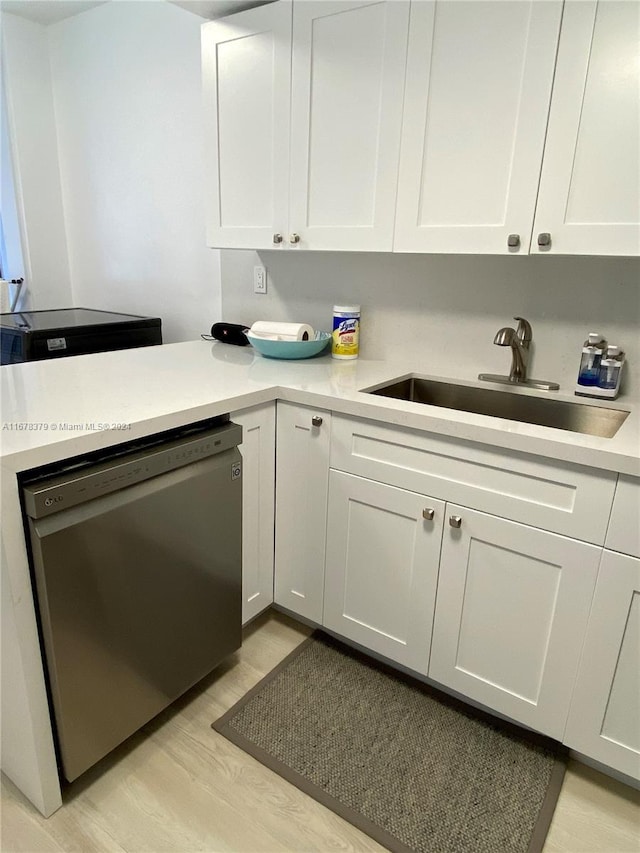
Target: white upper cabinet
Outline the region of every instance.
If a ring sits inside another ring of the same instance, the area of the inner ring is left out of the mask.
[[[487,253],[528,252],[540,172],[562,8],[561,2],[502,2],[494,0],[466,0],[459,2],[413,2],[411,12],[394,249],[402,252]]]
[[[203,82],[205,95],[206,143],[209,174],[207,193],[208,244],[215,247],[391,251],[392,247],[409,10],[406,0],[312,0],[292,4],[281,0],[203,26]]]
[[[640,3],[626,0],[486,0],[282,0],[203,25],[203,61],[207,163],[207,235],[213,247],[494,254],[639,255],[640,246]]]
[[[301,249],[391,251],[392,245],[409,9],[409,2],[320,1],[294,3],[292,68],[290,230],[299,235]]]
[[[541,181],[531,251],[565,254],[613,255],[640,255],[640,3],[625,1],[592,2],[569,0],[565,6]],[[542,240],[544,245],[538,246],[539,234],[551,236]]]
[[[274,233],[286,233],[288,212],[291,4],[280,2],[242,12],[226,19],[205,24],[202,29],[202,46],[205,140],[207,159],[206,192],[207,245],[220,248],[269,248],[274,246]]]

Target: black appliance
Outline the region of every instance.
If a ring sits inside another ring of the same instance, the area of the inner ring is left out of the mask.
[[[29,311],[0,314],[0,364],[8,364],[162,344],[161,319],[83,308],[68,308],[53,310]]]

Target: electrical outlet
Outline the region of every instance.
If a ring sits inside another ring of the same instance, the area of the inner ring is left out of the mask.
[[[254,266],[254,293],[259,294],[266,294],[267,290],[267,279],[265,266]]]

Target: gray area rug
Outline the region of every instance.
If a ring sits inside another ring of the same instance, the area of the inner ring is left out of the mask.
[[[555,742],[501,722],[357,652],[318,631],[293,652],[220,719],[211,726],[248,753],[391,850],[424,853],[531,853],[542,850],[566,767],[566,750]]]

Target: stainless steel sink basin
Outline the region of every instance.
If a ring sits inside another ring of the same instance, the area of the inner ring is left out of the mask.
[[[595,405],[536,397],[499,390],[473,387],[415,377],[400,379],[366,392],[376,395],[451,409],[544,426],[607,438],[613,437],[627,417],[629,412]]]

